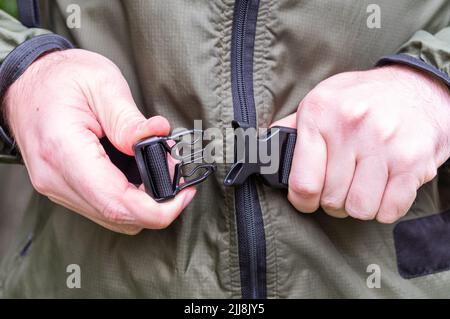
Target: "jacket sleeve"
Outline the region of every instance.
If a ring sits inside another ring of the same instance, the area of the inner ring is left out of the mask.
[[[20,76],[33,61],[43,54],[50,51],[67,49],[72,47],[71,43],[61,36],[54,34],[47,30],[38,28],[27,28],[14,18],[4,11],[0,10],[0,99],[2,99],[9,86]],[[4,111],[0,112],[0,162],[13,162],[17,160],[17,152],[15,148],[15,144],[8,131],[7,126],[2,115]]]
[[[410,40],[401,46],[397,54],[384,57],[378,61],[377,66],[382,66],[387,64],[396,63],[404,64],[427,72],[441,79],[445,83],[450,87],[450,27],[446,27],[434,35],[422,30],[415,33]]]

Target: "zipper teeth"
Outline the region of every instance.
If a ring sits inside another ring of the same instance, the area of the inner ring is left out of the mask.
[[[249,234],[249,244],[250,250],[249,254],[250,264],[251,280],[253,288],[252,291],[252,298],[257,298],[257,293],[259,290],[257,277],[258,277],[257,257],[256,256],[257,251],[256,240],[255,220],[254,215],[254,210],[252,196],[252,188],[248,181],[245,185],[245,197],[247,204],[248,202],[248,207],[246,217],[248,221],[247,225]]]
[[[255,239],[256,236],[255,231],[254,211],[251,186],[248,181],[244,185],[243,189],[245,201],[244,205],[245,209],[244,213],[246,222],[248,246],[249,250],[248,253],[250,273],[250,283],[252,298],[257,298],[258,287],[257,286],[257,281],[258,271],[256,261],[256,255],[257,249]],[[237,51],[238,77],[237,75],[238,83],[238,96],[243,122],[249,122],[249,113],[246,96],[247,93],[244,80],[243,59],[244,48],[245,28],[249,2],[248,0],[241,1],[241,5],[238,23],[237,36]]]
[[[243,13],[239,15],[239,19],[237,25],[238,26],[237,31],[237,57],[238,73],[237,77],[238,81],[238,97],[241,108],[242,119],[244,122],[248,122],[248,109],[246,97],[246,93],[245,84],[243,80],[243,55],[244,37],[241,35],[245,34],[245,23],[247,15],[248,7],[248,1],[244,0],[242,6],[238,9]]]
[[[243,215],[245,223],[245,229],[244,240],[246,240],[248,245],[248,251],[244,252],[248,257],[249,283],[250,297],[255,299],[260,297],[260,289],[258,280],[259,276],[258,262],[258,250],[256,238],[257,234],[256,227],[256,215],[254,202],[254,184],[247,180],[239,191],[242,192],[242,197],[239,199],[245,201],[238,206],[245,208],[240,210],[236,213]],[[246,26],[249,7],[252,1],[248,0],[241,0],[239,3],[236,26],[236,68],[237,94],[242,121],[249,124],[254,125],[253,123],[249,123],[249,108],[247,98],[247,90],[244,77],[244,44],[246,32]]]

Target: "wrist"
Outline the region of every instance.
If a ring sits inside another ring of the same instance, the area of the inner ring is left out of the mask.
[[[0,113],[0,154],[5,154],[9,156],[16,156],[18,152],[15,148],[15,144],[10,131],[10,121],[7,121],[11,115],[12,103],[8,102],[6,98],[6,94],[9,89],[22,75],[34,61],[46,53],[51,51],[67,49],[73,47],[70,43],[62,37],[54,34],[44,34],[46,35],[37,36],[24,42],[10,52],[3,62],[0,67],[0,97],[2,104],[2,109]],[[0,161],[4,161],[1,157]]]
[[[450,89],[442,80],[425,70],[419,69],[402,64],[389,64],[378,69],[388,70],[395,81],[404,85],[406,94],[410,96],[404,96],[404,100],[410,100],[415,101],[409,107],[417,109],[413,111],[423,113],[422,120],[430,123],[431,131],[434,132],[435,148],[435,155],[437,166],[442,165],[450,156]]]
[[[422,106],[424,113],[432,122],[437,131],[436,156],[437,166],[439,166],[446,162],[450,156],[450,89],[443,81],[426,71],[405,66],[405,68],[409,68],[411,72],[415,73],[418,78],[420,78],[418,88],[421,96]]]

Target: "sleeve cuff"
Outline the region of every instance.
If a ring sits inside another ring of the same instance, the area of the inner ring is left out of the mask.
[[[401,53],[403,54],[398,54],[386,56],[381,58],[376,64],[377,67],[383,66],[389,64],[403,64],[426,72],[438,78],[443,81],[446,85],[450,87],[450,76],[433,66],[427,63],[420,59],[407,54]]]
[[[67,40],[61,36],[54,34],[44,34],[32,38],[24,42],[11,51],[0,66],[0,99],[2,99],[7,90],[25,71],[38,57],[47,52],[55,50],[63,50],[73,48],[73,45]],[[0,153],[5,154],[8,156],[16,156],[15,143],[8,133],[7,128],[3,119],[0,115]],[[0,155],[0,162],[2,161],[2,157]]]
[[[54,34],[44,34],[32,38],[24,42],[15,48],[5,59],[0,67],[0,98],[4,95],[9,86],[22,75],[27,68],[40,56],[48,51],[57,50],[61,50],[73,48],[72,44],[67,40],[61,36]]]

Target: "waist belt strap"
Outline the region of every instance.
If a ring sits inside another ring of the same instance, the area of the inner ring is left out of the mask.
[[[297,136],[297,133],[289,133],[285,143],[282,147],[280,157],[280,178],[282,184],[287,186],[291,168]]]

